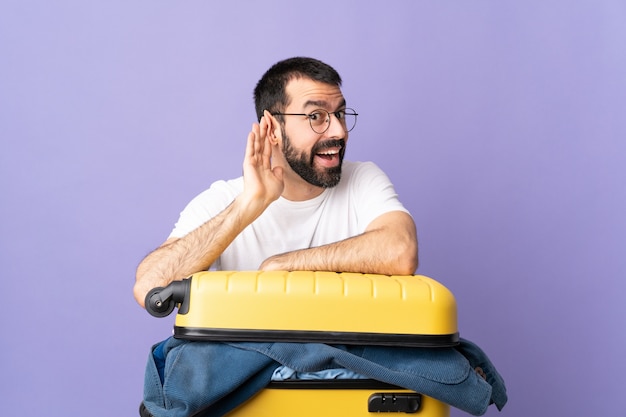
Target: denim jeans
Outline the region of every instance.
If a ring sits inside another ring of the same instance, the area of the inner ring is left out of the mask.
[[[504,382],[483,351],[474,344],[463,339],[457,348],[418,348],[406,347],[329,345],[314,343],[270,343],[250,342],[230,343],[189,341],[170,338],[154,347],[147,364],[144,388],[144,404],[154,417],[187,417],[203,409],[203,416],[220,416],[227,413],[262,389],[270,382],[273,372],[280,366],[286,366],[298,372],[316,372],[328,369],[344,368],[369,378],[403,387],[437,399],[474,415],[483,415],[492,402],[501,410],[507,400]],[[477,367],[481,368],[484,378],[474,372]]]

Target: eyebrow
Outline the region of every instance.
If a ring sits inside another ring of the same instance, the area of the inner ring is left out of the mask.
[[[304,103],[303,108],[304,110],[308,107],[313,106],[317,108],[327,108],[328,106],[328,102],[321,100],[309,100]],[[339,109],[346,106],[346,102],[345,97],[340,103],[337,109]]]

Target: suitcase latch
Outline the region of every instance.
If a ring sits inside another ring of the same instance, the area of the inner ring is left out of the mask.
[[[415,413],[419,410],[421,403],[421,394],[417,393],[373,393],[368,400],[368,412],[394,412]]]

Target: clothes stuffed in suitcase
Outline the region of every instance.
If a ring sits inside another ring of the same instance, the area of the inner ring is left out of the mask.
[[[168,315],[178,306],[173,337],[199,341],[257,341],[424,347],[432,348],[455,346],[458,342],[456,302],[450,291],[436,281],[424,276],[388,276],[368,274],[299,271],[295,272],[248,272],[211,271],[198,273],[187,279],[151,291],[146,298],[146,308],[151,314],[161,317]],[[448,405],[419,393],[371,380],[332,380],[294,380],[275,382],[228,414],[235,417],[330,416],[368,416],[381,412],[419,413],[423,417],[450,415]]]

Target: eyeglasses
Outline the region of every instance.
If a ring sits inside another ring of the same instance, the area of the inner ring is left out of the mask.
[[[318,109],[308,114],[300,113],[283,113],[275,112],[270,114],[277,116],[306,116],[314,133],[323,134],[330,128],[330,115],[333,114],[339,121],[346,132],[350,132],[355,127],[358,114],[354,109],[346,108],[347,109],[338,110],[334,112],[329,112],[323,109]]]

